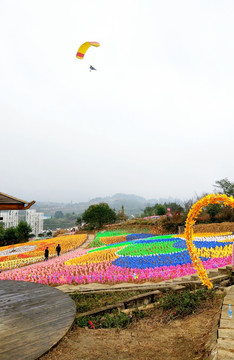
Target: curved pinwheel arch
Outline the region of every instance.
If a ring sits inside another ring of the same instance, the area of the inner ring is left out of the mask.
[[[185,238],[188,250],[190,254],[192,262],[197,271],[197,273],[203,284],[207,286],[209,289],[213,287],[213,285],[208,277],[207,273],[203,266],[202,262],[199,257],[198,252],[193,242],[193,227],[196,221],[197,216],[198,216],[202,209],[204,207],[210,204],[214,204],[222,202],[226,206],[230,206],[234,209],[234,199],[231,195],[231,198],[224,194],[211,194],[204,197],[195,203],[191,208],[188,214],[186,222],[185,234]]]

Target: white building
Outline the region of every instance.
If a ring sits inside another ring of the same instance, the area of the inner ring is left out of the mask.
[[[15,227],[17,226],[19,221],[18,219],[18,215],[19,211],[17,210],[10,210],[8,211],[0,211],[0,218],[2,218],[2,220],[1,220],[4,224],[4,228],[6,229],[11,227]]]
[[[44,214],[42,213],[37,213],[35,209],[31,210],[26,210],[26,222],[30,225],[32,229],[32,233],[36,236],[37,236],[43,232],[43,218]]]

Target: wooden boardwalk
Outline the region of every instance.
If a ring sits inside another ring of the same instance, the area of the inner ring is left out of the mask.
[[[46,352],[60,340],[66,333],[72,324],[74,320],[76,313],[75,305],[68,295],[57,289],[44,285],[29,282],[0,280],[0,360],[32,360],[37,359]]]

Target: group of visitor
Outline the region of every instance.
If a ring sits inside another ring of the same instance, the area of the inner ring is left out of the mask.
[[[49,257],[49,250],[47,246],[44,253],[45,260],[43,261],[47,261]],[[57,256],[59,256],[61,251],[61,247],[59,243],[56,248]]]

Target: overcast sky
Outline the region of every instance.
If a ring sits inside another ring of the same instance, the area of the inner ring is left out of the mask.
[[[0,186],[1,191],[26,200],[76,202],[89,200],[94,197],[112,195],[119,192],[139,195],[148,199],[170,196],[184,200],[205,192],[212,192],[215,181],[225,177],[234,182],[233,149],[234,119],[234,2],[230,0],[185,1],[166,0],[70,1],[62,0],[0,0],[0,153],[1,157]],[[76,58],[77,49],[84,41],[98,41],[101,47],[89,49],[83,61]],[[90,63],[98,70],[89,72]]]

